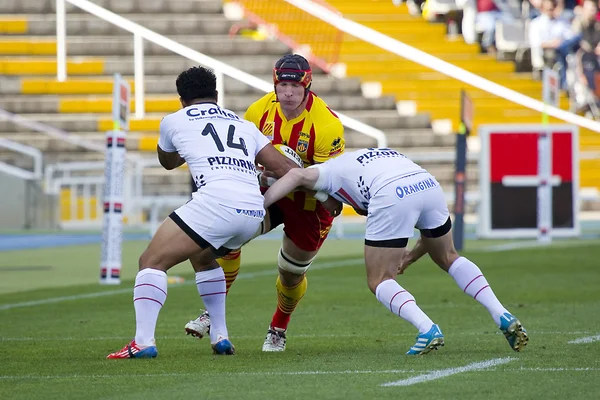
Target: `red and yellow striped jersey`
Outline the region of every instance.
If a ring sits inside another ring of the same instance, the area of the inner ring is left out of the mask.
[[[254,123],[262,133],[270,139],[273,144],[284,144],[295,150],[300,156],[306,166],[324,162],[342,153],[345,147],[344,130],[342,123],[334,112],[330,110],[326,103],[310,91],[305,110],[296,118],[288,121],[281,110],[280,103],[276,101],[276,92],[270,92],[251,105],[246,112],[244,118]]]

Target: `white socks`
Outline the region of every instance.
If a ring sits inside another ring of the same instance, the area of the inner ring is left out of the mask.
[[[210,339],[212,344],[215,344],[220,338],[224,339],[228,339],[228,332],[226,324],[225,312],[226,296],[226,282],[223,270],[219,267],[214,269],[200,272],[196,272],[195,276],[198,291],[210,316]]]
[[[389,279],[382,282],[377,286],[375,295],[378,300],[393,313],[399,316],[414,325],[419,331],[419,333],[425,333],[429,331],[433,324],[432,320],[417,306],[414,298],[409,292],[404,289],[394,279]]]
[[[498,326],[500,326],[500,316],[506,312],[508,312],[499,301],[479,268],[471,261],[464,257],[459,257],[451,266],[448,272],[454,279],[460,288],[467,294],[472,297],[480,303],[485,306]]]
[[[134,306],[136,317],[136,331],[135,340],[136,344],[144,346],[154,345],[154,339],[155,331],[158,315],[167,297],[167,274],[162,271],[154,269],[142,269],[136,276],[133,295]]]

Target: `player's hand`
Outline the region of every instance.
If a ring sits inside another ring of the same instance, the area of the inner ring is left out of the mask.
[[[337,200],[330,196],[329,196],[327,200],[326,201],[321,203],[324,207],[329,212],[331,216],[336,217],[340,215],[342,211],[343,207],[343,204]]]
[[[272,171],[264,170],[260,175],[260,186],[263,187],[270,187],[272,183],[273,182],[269,182],[269,178],[276,179],[275,175]]]
[[[403,274],[403,273],[411,264],[415,262],[411,254],[411,252],[405,251],[404,255],[398,267],[398,271],[397,274]]]
[[[354,211],[359,215],[363,216],[367,216],[368,215],[368,211],[367,210],[363,210],[355,207],[353,207]]]

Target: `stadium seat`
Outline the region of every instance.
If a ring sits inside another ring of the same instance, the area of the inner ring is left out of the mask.
[[[519,49],[525,47],[529,47],[528,39],[526,35],[525,24],[523,20],[503,21],[499,20],[496,24],[496,47],[499,52],[515,52]]]

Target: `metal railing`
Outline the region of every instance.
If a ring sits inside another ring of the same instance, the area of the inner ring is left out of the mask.
[[[0,147],[8,149],[30,157],[33,159],[33,171],[31,171],[5,163],[0,161],[0,171],[4,172],[10,175],[26,180],[33,180],[33,181],[41,179],[43,167],[43,156],[41,150],[6,139],[0,137]]]
[[[133,34],[134,48],[135,117],[139,119],[143,118],[145,114],[144,101],[144,53],[143,48],[144,40],[151,42],[197,63],[212,69],[217,77],[217,90],[223,95],[224,76],[238,80],[264,92],[272,91],[272,84],[199,52],[144,27],[87,0],[57,0],[56,6],[57,40],[57,81],[65,81],[67,77],[66,24],[66,6],[67,2],[95,16],[121,28]],[[345,126],[355,131],[376,139],[379,147],[387,147],[387,140],[385,135],[382,131],[335,111],[337,115]],[[219,105],[223,105],[224,96],[219,95]]]

